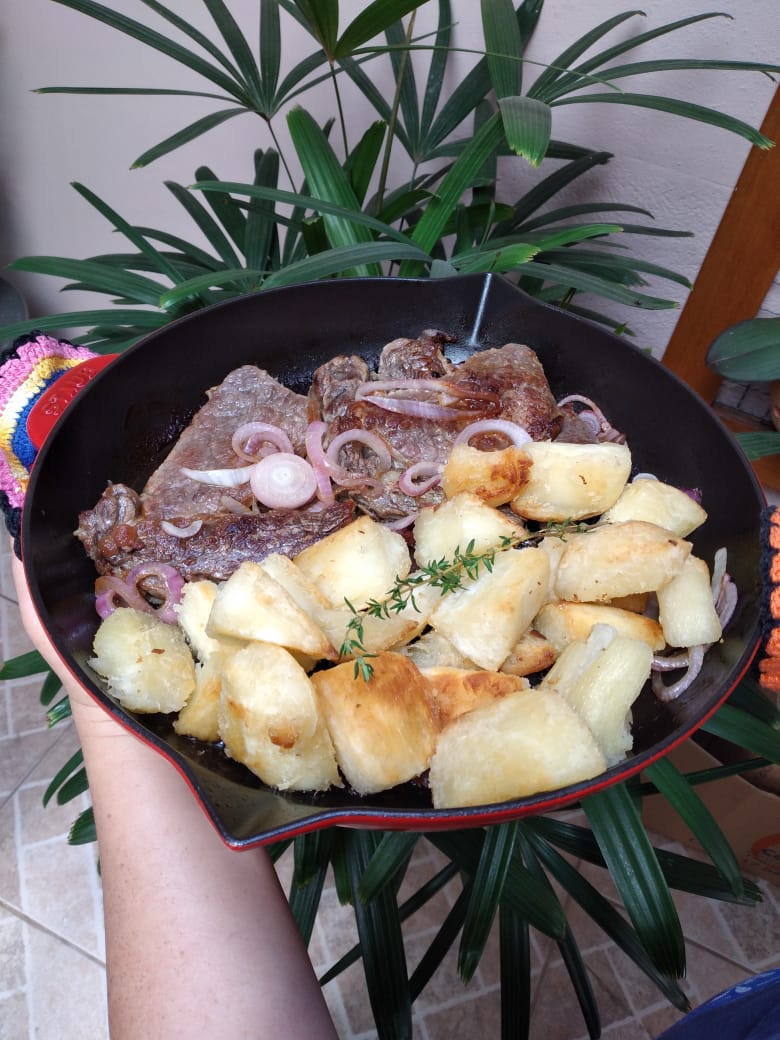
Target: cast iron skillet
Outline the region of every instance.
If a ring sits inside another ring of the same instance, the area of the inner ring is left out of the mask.
[[[194,314],[153,333],[98,374],[67,409],[43,447],[33,471],[23,517],[23,556],[36,607],[64,662],[112,716],[176,764],[225,842],[237,848],[263,843],[333,824],[404,830],[471,827],[558,808],[638,772],[690,735],[727,697],[755,654],[759,640],[759,513],[763,500],[759,485],[730,436],[699,398],[657,362],[599,327],[532,300],[503,279],[488,275],[435,280],[367,279],[323,282],[248,296]],[[305,394],[313,369],[337,353],[357,353],[372,361],[387,341],[434,327],[453,333],[459,340],[450,353],[455,361],[476,350],[519,340],[537,350],[556,396],[580,392],[594,398],[615,426],[627,433],[635,472],[648,471],[678,486],[701,488],[709,519],[693,536],[696,552],[710,563],[717,547],[728,547],[728,567],[739,589],[739,605],[722,642],[709,652],[701,675],[678,701],[662,706],[646,691],[634,707],[634,756],[594,780],[494,806],[434,811],[425,790],[410,784],[365,799],[343,791],[318,795],[284,794],[267,788],[243,767],[227,759],[218,748],[175,735],[168,716],[133,716],[115,703],[86,663],[97,621],[93,603],[94,571],[73,534],[79,511],[93,506],[110,480],[140,488],[204,399],[204,392],[241,364],[256,363]]]

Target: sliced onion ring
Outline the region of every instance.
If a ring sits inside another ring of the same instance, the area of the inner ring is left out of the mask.
[[[257,421],[242,424],[234,433],[232,439],[232,448],[236,455],[246,461],[256,462],[265,452],[251,449],[256,446],[271,444],[275,450],[284,452],[293,453],[294,449],[289,437],[283,429],[272,424]]]
[[[312,466],[308,461],[294,454],[285,452],[276,452],[265,457],[253,465],[250,477],[250,487],[257,500],[269,508],[296,509],[307,503],[317,493],[317,480]]]
[[[498,433],[510,440],[513,445],[520,447],[527,443],[532,439],[530,435],[522,426],[509,420],[497,419],[484,419],[473,422],[460,431],[454,441],[454,445],[463,444],[468,444],[473,437],[479,434],[490,433]]]
[[[430,490],[441,482],[441,467],[435,462],[421,461],[410,466],[400,474],[398,481],[398,487],[405,494],[411,497],[417,497]]]
[[[328,468],[328,461],[322,443],[322,439],[329,426],[323,421],[314,421],[308,425],[305,436],[305,444],[306,454],[314,472],[317,484],[317,493],[320,501],[327,505],[333,504],[335,500]]]
[[[185,539],[193,536],[199,532],[203,524],[202,519],[194,519],[191,523],[184,527],[179,527],[167,520],[162,520],[160,523],[161,528],[167,533],[175,537]]]
[[[196,470],[182,467],[181,472],[189,478],[198,482],[208,484],[225,487],[236,487],[248,482],[255,464],[239,467],[224,469]]]

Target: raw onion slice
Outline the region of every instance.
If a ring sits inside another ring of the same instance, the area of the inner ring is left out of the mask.
[[[381,482],[377,478],[358,473],[351,473],[338,462],[339,453],[346,444],[357,442],[367,447],[377,455],[379,466],[378,472],[382,474],[391,468],[392,462],[390,451],[384,439],[374,432],[353,427],[336,436],[330,444],[325,454],[325,463],[330,476],[334,482],[345,488],[378,488]]]
[[[453,385],[443,379],[415,379],[381,380],[368,381],[359,385],[355,394],[355,401],[367,401],[385,410],[415,418],[450,421],[472,417],[477,409],[475,405],[481,402],[485,410],[498,410],[498,399],[496,394]],[[471,401],[472,406],[464,408],[453,407],[453,403],[464,399]],[[439,402],[418,396],[421,394],[436,394]]]
[[[398,481],[398,487],[405,494],[411,497],[417,497],[430,490],[441,482],[441,470],[438,463],[422,461],[410,466],[400,474]]]
[[[160,523],[161,528],[167,533],[175,537],[185,539],[193,536],[199,532],[204,522],[200,519],[196,519],[184,527],[179,527],[167,520],[162,520]]]
[[[301,507],[316,494],[318,485],[313,467],[308,461],[294,454],[285,452],[278,452],[266,456],[251,467],[250,484],[253,493],[260,503],[270,508],[293,509]]]
[[[95,607],[98,614],[103,620],[121,605],[148,613],[153,609],[149,603],[140,593],[135,586],[115,575],[104,575],[96,579],[95,586]]]
[[[281,428],[272,424],[257,421],[243,424],[234,432],[231,444],[236,455],[247,462],[255,462],[268,453],[268,444],[272,445],[272,450],[290,453],[294,453],[294,449],[289,437]]]
[[[530,435],[522,426],[509,420],[497,419],[482,419],[474,422],[465,427],[455,438],[454,445],[467,444],[478,434],[497,433],[506,437],[514,446],[521,447],[532,439]]]
[[[224,469],[196,470],[182,467],[181,472],[189,478],[202,483],[226,487],[237,487],[248,482],[255,464],[239,467]]]
[[[314,421],[308,425],[305,436],[305,448],[307,457],[313,469],[317,484],[317,495],[322,503],[329,505],[334,504],[335,498],[332,487],[328,461],[322,443],[323,437],[328,428],[327,424],[322,421]]]
[[[171,565],[158,562],[149,562],[137,566],[128,573],[126,581],[140,592],[141,583],[150,579],[154,580],[154,595],[162,600],[158,606],[149,605],[149,609],[161,620],[172,624],[178,622],[178,617],[175,607],[180,603],[185,582],[177,570]]]
[[[651,683],[654,694],[661,701],[666,703],[674,700],[690,687],[701,671],[707,646],[702,644],[688,648],[688,665],[684,675],[670,686],[666,686],[659,671],[653,671]]]

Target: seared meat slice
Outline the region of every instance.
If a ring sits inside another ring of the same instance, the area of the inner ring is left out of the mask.
[[[483,392],[494,392],[499,395],[501,417],[512,421],[523,427],[534,440],[555,439],[561,429],[563,418],[551,391],[541,364],[535,352],[525,345],[511,343],[498,348],[475,352],[455,370],[447,381],[456,385]]]
[[[407,467],[422,461],[444,465],[457,434],[471,422],[487,417],[509,419],[524,427],[535,440],[553,439],[561,429],[563,420],[536,354],[526,346],[515,344],[476,353],[461,365],[452,365],[443,357],[442,348],[448,337],[440,333],[423,333],[418,340],[396,340],[387,346],[383,355],[384,376],[395,373],[394,378],[435,378],[430,366],[447,364],[447,372],[440,378],[444,395],[448,387],[456,387],[473,395],[455,401],[454,408],[469,409],[469,416],[451,420],[420,418],[386,410],[366,399],[354,402],[354,389],[350,390],[353,401],[345,408],[346,394],[336,415],[330,417],[326,441],[351,428],[370,430],[383,438],[392,451],[393,467],[378,479],[376,456],[358,445],[349,445],[340,453],[340,462],[352,473],[364,473],[370,482],[351,493],[359,506],[377,519],[390,520],[401,517],[421,507],[438,503],[444,495],[438,487],[412,499],[397,488],[398,477]],[[495,435],[482,435],[474,444],[485,450],[504,446],[506,440]]]
[[[383,348],[378,365],[377,378],[383,380],[413,378],[431,378],[447,376],[453,371],[454,366],[444,354],[443,349],[445,345],[456,341],[456,337],[437,330],[425,330],[416,340],[400,338],[392,341]]]
[[[208,392],[208,401],[196,414],[166,459],[150,477],[140,496],[144,516],[149,519],[186,519],[225,511],[223,500],[233,498],[248,506],[253,498],[247,484],[237,488],[227,488],[196,482],[182,473],[182,466],[194,470],[232,468],[242,464],[231,448],[231,439],[236,429],[244,423],[257,420],[278,426],[286,432],[297,452],[302,453],[307,422],[307,398],[291,391],[262,369],[247,365],[232,371],[221,384]]]
[[[309,406],[308,413],[311,421],[321,420],[331,422],[344,414],[353,402],[358,387],[370,378],[370,371],[368,365],[361,357],[353,355],[349,356],[339,355],[318,368],[313,374],[308,398]]]
[[[203,517],[200,529],[190,537],[179,537],[166,531],[159,520],[144,517],[126,518],[121,522],[101,527],[101,519],[113,512],[112,498],[125,496],[121,485],[111,485],[95,509],[81,515],[77,534],[100,574],[111,574],[124,577],[135,567],[144,563],[164,563],[172,565],[186,581],[205,579],[223,581],[245,560],[259,560],[275,552],[291,557],[354,519],[354,504],[347,500],[323,509],[271,510],[262,513],[228,514]]]

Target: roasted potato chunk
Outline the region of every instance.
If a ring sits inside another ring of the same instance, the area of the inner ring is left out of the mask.
[[[430,686],[430,699],[436,726],[440,731],[458,716],[519,690],[528,688],[528,680],[518,676],[487,671],[447,667],[435,667],[421,670]]]
[[[544,605],[534,620],[534,625],[549,641],[559,654],[572,640],[586,641],[594,625],[600,623],[611,625],[619,634],[642,640],[654,651],[661,651],[666,644],[663,632],[658,622],[648,617],[610,605],[558,601]]]
[[[229,636],[233,638],[272,643],[318,658],[336,660],[337,653],[325,634],[297,604],[281,584],[271,577],[257,562],[246,561],[219,587],[210,613],[206,631],[209,636]]]
[[[562,696],[587,724],[600,746],[608,765],[621,761],[633,745],[630,729],[631,706],[639,695],[650,674],[653,652],[644,641],[620,635],[610,625],[598,624],[592,630],[586,641],[574,641],[567,646],[540,685],[539,689],[554,690]]]
[[[426,770],[433,750],[435,729],[426,680],[412,662],[400,654],[382,653],[370,661],[374,672],[368,681],[358,674],[352,662],[345,662],[332,668],[315,673],[311,676],[334,745],[339,766],[350,786],[359,794],[369,794],[387,789],[410,780]]]
[[[428,507],[421,509],[414,524],[415,546],[415,559],[420,567],[442,559],[451,560],[457,550],[463,552],[473,543],[473,553],[481,554],[500,546],[504,538],[512,538],[523,534],[525,529],[497,510],[492,508],[471,492],[463,492],[436,507]]]
[[[580,444],[546,441],[528,442],[522,449],[532,463],[529,478],[511,502],[512,511],[524,518],[542,521],[578,520],[599,515],[616,502],[626,484],[631,468],[631,455],[626,445],[612,443]]]
[[[195,688],[172,725],[176,733],[212,743],[219,741],[218,715],[224,662],[221,653],[212,653],[201,663],[195,665]]]
[[[267,785],[283,790],[324,790],[332,786],[342,786],[330,737],[321,715],[316,694],[310,679],[288,651],[275,644],[254,642],[225,660],[218,718],[219,732],[229,756],[245,765]]]
[[[448,594],[430,617],[431,626],[453,643],[460,652],[482,668],[497,671],[512,651],[547,597],[549,564],[546,554],[538,548],[508,549],[497,554],[491,570],[483,569],[477,579]]]
[[[587,725],[562,697],[552,691],[544,692],[537,688],[517,691],[458,717],[440,733],[431,763],[429,777],[434,807],[445,808],[496,803],[560,787],[596,776],[606,768],[605,758]]]
[[[692,555],[688,557],[680,573],[666,585],[658,591],[659,619],[667,643],[674,647],[686,647],[711,644],[719,640],[722,634],[721,624],[714,606],[709,569],[704,561]]]
[[[487,504],[494,507],[506,504],[518,494],[527,480],[531,465],[531,461],[521,448],[513,446],[494,451],[482,451],[465,443],[453,446],[442,473],[442,487],[447,498],[451,499],[461,492],[471,492]]]
[[[518,676],[525,676],[534,674],[550,667],[555,661],[557,653],[552,643],[539,632],[533,629],[526,632],[515,645],[509,655],[500,667],[501,672]]]
[[[641,520],[657,524],[681,537],[685,537],[705,522],[708,514],[688,493],[659,480],[643,478],[631,482],[623,491],[619,498],[602,518],[607,521]]]
[[[207,634],[208,619],[218,590],[218,584],[209,580],[186,582],[182,594],[182,598],[177,611],[178,620],[197,659],[204,663],[211,655],[226,651],[234,652],[244,646],[244,641],[224,636],[218,638]]]
[[[444,635],[431,629],[423,633],[420,637],[400,648],[399,652],[410,658],[421,670],[440,667],[473,670],[477,665],[464,655]]]
[[[89,666],[106,680],[108,690],[126,708],[137,713],[176,712],[182,708],[195,689],[195,663],[182,631],[178,626],[165,623],[150,614],[130,608],[120,607],[102,621],[95,635],[93,645],[94,656],[88,662]]]
[[[627,521],[599,525],[587,532],[567,536],[566,545],[559,562],[555,582],[555,592],[558,599],[576,602],[603,602],[634,593],[658,590],[680,572],[692,548],[691,544],[665,529],[644,521]]]
[[[306,576],[334,606],[342,607],[347,599],[356,609],[360,609],[373,599],[383,600],[398,577],[405,578],[411,567],[410,554],[404,537],[367,516],[363,516],[303,550],[294,561]]]

